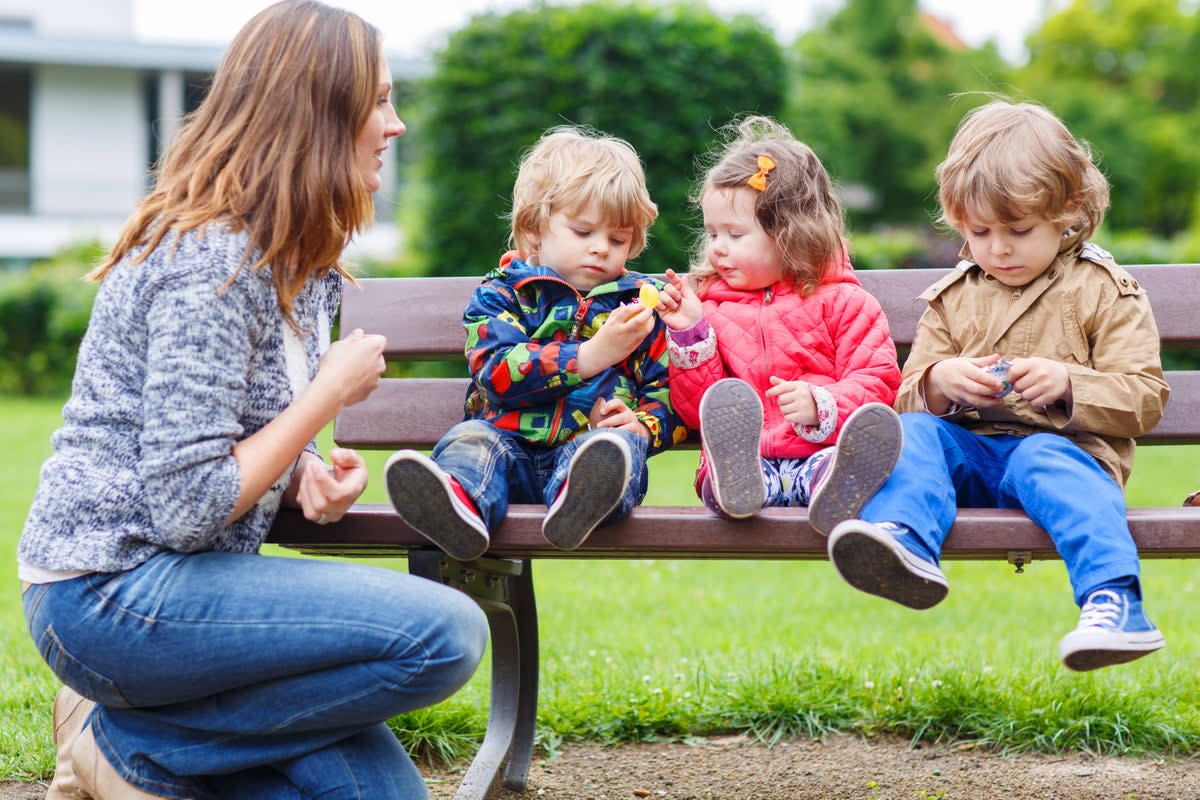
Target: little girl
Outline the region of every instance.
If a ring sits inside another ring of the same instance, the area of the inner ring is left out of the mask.
[[[890,409],[900,381],[896,352],[881,307],[855,277],[845,246],[843,213],[826,171],[812,150],[771,118],[753,117],[729,125],[695,197],[705,225],[687,280],[670,271],[658,311],[667,325],[672,401],[682,420],[701,431],[702,451],[695,489],[710,510],[730,518],[748,518],[764,506],[810,506],[810,524],[825,535],[846,509],[860,509],[885,479],[898,456],[902,434]],[[827,482],[834,469],[856,479]]]

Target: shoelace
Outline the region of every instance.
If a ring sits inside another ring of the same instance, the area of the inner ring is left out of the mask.
[[[1115,627],[1120,617],[1122,605],[1120,596],[1110,590],[1100,590],[1092,594],[1082,608],[1078,627],[1092,626],[1099,627]],[[1098,597],[1107,598],[1107,602],[1095,602]]]

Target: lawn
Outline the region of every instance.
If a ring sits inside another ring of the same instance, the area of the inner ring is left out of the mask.
[[[1148,612],[1167,637],[1167,649],[1133,664],[1082,675],[1070,673],[1057,661],[1056,643],[1077,618],[1061,562],[1036,562],[1020,574],[1001,562],[944,564],[953,589],[945,603],[927,612],[912,612],[848,589],[824,562],[563,561],[535,564],[543,647],[539,738],[547,750],[568,739],[615,741],[680,738],[746,730],[767,740],[839,730],[980,742],[1012,750],[1200,754],[1200,680],[1195,669],[1200,646],[1195,619],[1198,596],[1194,561],[1146,561],[1142,570]],[[57,686],[25,634],[14,569],[0,580],[0,779],[33,779],[51,772],[50,703]],[[7,452],[0,483],[0,560],[13,565],[17,540],[61,401],[0,399],[0,430]],[[486,727],[487,667],[460,694],[434,708],[400,718],[396,727],[407,744],[427,755],[470,755]],[[1175,504],[1200,484],[1200,446],[1140,449],[1130,492],[1131,505]],[[689,483],[696,454],[685,450],[652,460],[652,502],[694,502]],[[374,475],[387,454],[370,455]],[[366,499],[384,499],[378,480]],[[377,562],[403,570],[402,559]]]

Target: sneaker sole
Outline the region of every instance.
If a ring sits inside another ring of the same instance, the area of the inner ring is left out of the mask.
[[[885,539],[878,538],[858,528],[838,526],[830,537],[828,545],[829,557],[836,570],[849,585],[866,593],[890,600],[913,609],[921,610],[934,607],[948,595],[948,583],[941,571],[922,562],[889,536]]]
[[[543,536],[553,545],[563,550],[572,550],[580,546],[621,501],[630,480],[631,459],[627,450],[612,439],[593,437],[584,442],[576,452],[569,469],[565,488],[549,509],[542,527]]]
[[[390,458],[385,466],[386,489],[396,512],[407,525],[458,561],[469,561],[479,557],[486,551],[489,541],[486,529],[477,528],[462,517],[459,513],[471,513],[458,503],[448,479],[432,460],[419,453],[397,453]]]
[[[863,405],[849,416],[839,435],[829,474],[824,478],[818,491],[810,500],[808,519],[811,527],[827,537],[837,525],[845,520],[858,518],[866,505],[887,480],[899,457],[903,441],[903,431],[898,416],[890,407],[877,403]]]
[[[1099,630],[1071,631],[1060,641],[1060,656],[1065,666],[1074,671],[1082,672],[1129,662],[1149,654],[1165,646],[1165,640],[1160,631],[1156,630],[1134,633],[1115,634],[1121,641],[1114,641],[1114,634]]]
[[[766,496],[760,457],[763,420],[763,405],[757,394],[748,384],[736,379],[724,379],[713,384],[703,395],[699,409],[701,439],[709,470],[712,492],[717,503],[727,516],[738,519],[754,516],[763,506]]]

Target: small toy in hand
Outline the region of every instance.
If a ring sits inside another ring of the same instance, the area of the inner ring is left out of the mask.
[[[1002,359],[985,367],[983,369],[1002,383],[1002,389],[993,396],[1001,399],[1013,391],[1012,385],[1008,379],[1008,372],[1012,362]]]
[[[642,305],[651,310],[657,307],[660,301],[659,291],[652,283],[642,283],[639,290],[639,301]]]

